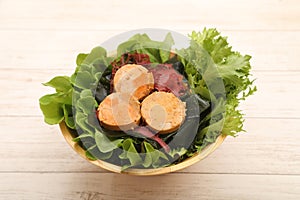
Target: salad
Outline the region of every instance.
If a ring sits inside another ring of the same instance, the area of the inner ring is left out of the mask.
[[[47,94],[39,99],[40,107],[43,113],[45,122],[51,125],[65,123],[74,138],[73,141],[78,143],[85,151],[86,156],[91,160],[101,160],[119,166],[124,170],[131,168],[160,168],[179,163],[201,151],[208,145],[214,142],[221,134],[234,136],[243,131],[243,115],[238,107],[241,102],[256,91],[250,72],[251,68],[249,55],[242,55],[238,52],[232,50],[227,41],[216,29],[205,29],[201,32],[192,32],[189,36],[190,44],[187,48],[174,49],[174,39],[170,33],[166,35],[164,41],[155,41],[145,34],[137,34],[120,44],[115,52],[108,54],[103,47],[96,47],[88,54],[81,53],[77,56],[75,72],[70,76],[58,76],[43,85],[52,87],[57,91],[52,94]]]

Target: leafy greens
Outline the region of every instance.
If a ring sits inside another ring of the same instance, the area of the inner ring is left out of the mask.
[[[234,136],[243,130],[243,115],[238,108],[239,102],[255,92],[256,88],[250,78],[250,55],[243,56],[238,52],[233,51],[229,45],[226,37],[222,37],[216,29],[205,29],[201,32],[192,32],[190,36],[190,47],[183,49],[175,50],[177,55],[175,60],[183,65],[183,71],[195,96],[191,99],[186,99],[188,111],[192,113],[193,103],[197,103],[203,110],[201,117],[188,119],[177,133],[161,139],[167,141],[173,139],[179,141],[178,146],[171,146],[171,152],[161,151],[157,142],[146,137],[136,137],[120,132],[106,130],[100,126],[96,116],[96,109],[99,103],[109,92],[109,76],[112,67],[111,63],[125,53],[136,52],[148,55],[152,63],[174,63],[170,56],[170,52],[174,42],[171,34],[167,34],[163,42],[151,40],[146,34],[136,34],[127,41],[119,45],[117,51],[117,58],[107,56],[106,50],[101,47],[94,48],[90,54],[79,54],[76,61],[77,67],[72,76],[58,76],[43,85],[55,88],[56,93],[43,96],[39,101],[41,109],[44,115],[45,122],[49,124],[58,124],[64,121],[71,131],[75,132],[77,136],[74,141],[79,142],[86,151],[86,156],[92,160],[100,159],[121,166],[123,170],[131,167],[140,168],[156,168],[166,166],[175,162],[180,162],[198,152],[209,144],[214,142],[218,136],[222,134]],[[192,137],[181,133],[187,133],[192,130],[197,133]],[[193,140],[192,144],[184,144],[184,140]],[[207,100],[211,106],[207,110]]]

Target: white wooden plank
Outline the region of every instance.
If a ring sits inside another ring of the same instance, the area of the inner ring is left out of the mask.
[[[262,30],[299,30],[299,5],[297,0],[274,1],[266,0],[244,1],[234,0],[230,0],[225,3],[221,0],[203,1],[187,0],[183,2],[179,0],[170,0],[162,2],[158,0],[150,1],[143,0],[138,2],[133,0],[125,1],[116,0],[112,1],[96,1],[88,0],[84,1],[78,0],[70,1],[66,0],[42,1],[37,0],[21,1],[23,0],[15,1],[2,0],[0,10],[0,28],[3,29],[56,29],[72,29],[81,30],[90,29],[94,30],[121,29],[131,29],[141,27],[155,27],[183,29],[193,29],[200,26],[216,26],[223,29]]]
[[[239,199],[243,200],[270,199],[287,199],[296,200],[300,199],[300,164],[299,127],[300,111],[299,100],[300,63],[298,54],[300,46],[299,34],[300,30],[300,5],[298,0],[256,0],[250,1],[228,0],[225,4],[223,0],[201,1],[187,0],[183,2],[179,0],[166,1],[154,0],[150,1],[118,0],[107,1],[57,0],[48,1],[30,0],[0,0],[0,94],[0,124],[1,128],[0,163],[0,199],[126,199],[179,199]],[[246,113],[245,129],[249,132],[234,138],[228,138],[214,153],[204,160],[182,171],[168,175],[152,177],[139,177],[125,176],[109,173],[90,164],[81,158],[67,145],[59,131],[58,126],[49,126],[44,124],[38,106],[38,98],[42,95],[53,91],[39,84],[58,74],[71,74],[74,68],[76,54],[87,51],[114,35],[127,30],[144,27],[165,28],[187,33],[195,29],[201,29],[205,26],[216,27],[229,37],[230,42],[236,50],[253,55],[254,76],[258,78],[256,82],[259,90],[255,96],[249,98],[240,108]]]
[[[3,165],[0,167],[0,171],[31,171],[29,172],[39,171],[43,172],[48,171],[55,171],[57,172],[62,171],[66,172],[71,171],[75,172],[78,171],[104,171],[89,163],[74,152],[65,141],[60,131],[58,126],[51,126],[44,123],[42,118],[36,117],[10,117],[6,118],[0,118],[0,123],[2,128],[1,133],[6,135],[4,144],[0,148],[0,159]]]
[[[204,160],[180,172],[181,173],[206,173],[261,174],[296,174],[300,175],[300,147],[298,143],[300,139],[299,130],[300,132],[299,119],[290,120],[278,119],[246,119],[245,128],[248,132],[242,133],[237,138],[228,137],[222,145],[212,154]],[[104,172],[102,170],[84,160],[72,150],[64,140],[58,126],[45,125],[40,117],[11,117],[0,119],[1,131],[6,136],[2,138],[2,144],[0,147],[0,172]]]
[[[181,174],[150,177],[138,177],[101,173],[66,173],[59,174],[29,173],[27,174],[5,173],[0,175],[0,198],[9,200],[18,199],[28,200],[37,199],[58,199],[71,200],[75,199],[90,200],[128,200],[140,198],[147,200],[151,200],[155,198],[162,200],[170,199],[175,200],[189,199],[194,200],[202,199],[219,200],[230,200],[234,199],[247,200],[268,200],[281,199],[298,200],[300,197],[300,176],[265,176],[255,175],[251,176],[245,175],[234,175],[210,174],[206,175],[198,174]]]
[[[272,72],[267,71],[265,72],[257,72],[253,73],[255,78],[257,78],[256,83],[258,90],[255,95],[251,96],[244,102],[242,102],[240,107],[242,111],[243,110],[247,117],[257,117],[280,118],[297,118],[300,116],[298,114],[300,106],[299,107],[300,96],[298,95],[300,91],[299,83],[300,79],[300,73],[291,71],[283,72],[277,71]]]
[[[4,94],[0,100],[1,109],[0,111],[1,115],[38,115],[42,114],[39,109],[39,105],[38,100],[41,96],[47,93],[53,93],[56,91],[51,88],[43,86],[42,84],[48,81],[55,76],[60,75],[71,75],[73,69],[68,71],[42,70],[1,70],[0,75],[1,78],[0,83],[1,86],[0,91],[3,95]]]
[[[300,110],[299,99],[300,87],[297,86],[300,84],[300,72],[279,71],[277,72],[261,71],[263,72],[254,72],[254,77],[257,78],[256,84],[258,87],[258,92],[242,103],[241,108],[248,117],[295,118],[300,118]],[[0,90],[1,94],[5,94],[0,99],[1,110],[0,111],[0,115],[7,115],[11,116],[20,115],[41,115],[38,103],[38,99],[43,95],[54,92],[53,88],[44,87],[41,83],[49,81],[53,77],[59,75],[71,75],[74,69],[72,68],[62,70],[40,70],[34,69],[30,70],[14,69],[10,70],[0,69]],[[16,107],[18,104],[21,108]]]
[[[229,136],[222,145],[211,155],[206,159],[187,169],[187,171],[195,172],[198,171],[206,173],[210,173],[211,167],[213,172],[222,173],[222,169],[228,170],[228,173],[240,173],[275,174],[299,174],[300,170],[300,151],[299,140],[297,135],[300,130],[299,123],[299,119],[295,120],[291,119],[261,119],[247,118],[244,124],[244,128],[248,132],[244,133],[240,133],[238,137],[234,138]]]
[[[94,47],[102,43],[113,36],[124,32],[126,30],[82,31],[58,31],[54,30],[50,31],[30,30],[15,31],[7,30],[5,31],[0,31],[0,55],[1,63],[0,68],[23,68],[30,69],[34,68],[43,69],[62,69],[74,67],[77,54],[83,52],[88,53]],[[300,41],[299,37],[300,31],[289,31],[291,32],[279,31],[275,32],[271,31],[231,31],[221,30],[223,36],[228,36],[228,40],[235,50],[239,51],[243,54],[247,54],[252,55],[252,64],[254,70],[299,70],[300,64],[298,57],[298,53],[300,50]],[[193,29],[200,30],[199,26],[188,30],[183,30],[179,32],[187,36]]]

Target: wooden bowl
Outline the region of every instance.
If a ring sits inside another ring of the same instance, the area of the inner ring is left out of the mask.
[[[77,143],[73,141],[73,137],[71,133],[64,122],[60,122],[60,128],[63,135],[69,145],[82,157],[91,163],[104,169],[108,170],[112,172],[126,174],[142,176],[159,175],[177,171],[185,168],[194,164],[208,156],[210,154],[221,145],[224,140],[226,136],[225,135],[221,135],[217,138],[215,142],[209,145],[200,152],[189,158],[180,163],[172,165],[167,167],[154,169],[128,169],[124,171],[122,171],[120,166],[114,165],[104,161],[100,160],[93,161],[87,158],[85,154],[85,150]]]

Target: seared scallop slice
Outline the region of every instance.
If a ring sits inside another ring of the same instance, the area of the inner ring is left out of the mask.
[[[141,113],[142,117],[149,127],[162,134],[170,133],[178,129],[183,122],[185,118],[185,103],[178,99],[174,94],[165,92],[154,92],[143,100],[141,107]]]
[[[108,129],[113,130],[120,130],[124,131],[129,130],[134,128],[138,125],[141,118],[140,109],[140,104],[138,100],[134,97],[127,93],[112,93],[105,98],[100,104],[98,108],[98,118],[102,126]]]
[[[114,82],[114,88],[116,92],[127,93],[128,93],[134,96],[138,99],[142,99],[148,95],[153,90],[154,86],[154,79],[152,73],[150,72],[144,67],[140,65],[132,64],[127,64],[119,69],[116,73],[114,77],[113,84]]]

